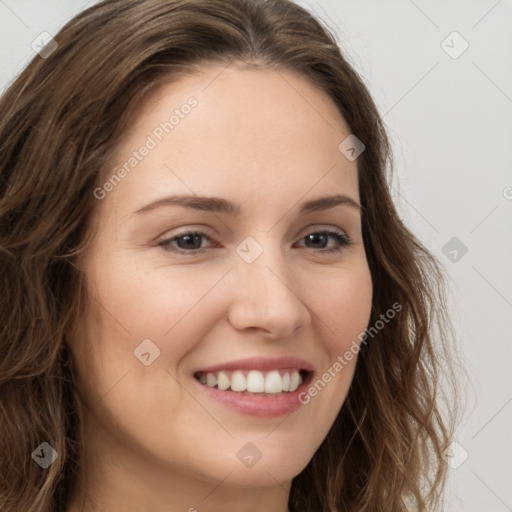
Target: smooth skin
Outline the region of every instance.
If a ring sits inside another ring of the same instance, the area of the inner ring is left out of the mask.
[[[193,95],[198,104],[98,203],[93,220],[96,238],[79,263],[87,275],[88,301],[81,326],[69,341],[78,369],[78,382],[84,406],[84,454],[81,478],[67,511],[144,512],[257,512],[286,512],[291,480],[304,469],[329,431],[345,399],[355,371],[356,357],[309,402],[285,417],[258,418],[241,414],[205,396],[192,374],[200,368],[247,357],[296,356],[310,361],[318,379],[368,326],[372,300],[372,283],[362,238],[360,209],[347,203],[300,215],[302,202],[341,193],[359,204],[357,161],[349,161],[337,148],[351,131],[330,98],[307,79],[291,71],[252,68],[234,63],[227,66],[208,63],[192,74],[154,89],[138,108],[104,178],[108,180],[166,119]],[[178,194],[224,198],[240,206],[239,214],[203,211],[176,205],[165,205],[140,213],[134,213],[159,199]],[[159,357],[146,367],[133,352],[147,338],[161,351]],[[264,251],[251,264],[243,259],[236,248],[251,236]],[[236,453],[250,441],[263,455],[252,468],[243,465]],[[339,231],[352,240],[349,246],[341,246],[334,236],[307,236],[327,230]],[[205,232],[196,245],[182,234],[196,230]]]

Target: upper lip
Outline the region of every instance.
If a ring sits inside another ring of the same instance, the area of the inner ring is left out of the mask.
[[[313,367],[308,361],[292,356],[287,356],[285,357],[274,358],[254,357],[236,360],[198,369],[197,369],[195,373],[199,372],[206,373],[212,373],[224,370],[252,370],[267,371],[283,369],[292,369],[305,370],[309,372],[313,371]]]

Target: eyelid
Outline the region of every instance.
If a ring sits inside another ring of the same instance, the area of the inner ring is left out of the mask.
[[[300,235],[305,232],[305,234],[309,234],[311,232],[334,231],[338,231],[342,233],[348,237],[348,233],[343,229],[338,226],[333,225],[329,224],[324,224],[314,223],[306,226],[299,232]]]
[[[330,225],[324,224],[313,223],[306,226],[299,231],[299,236],[306,236],[301,233],[309,234],[310,232],[329,231],[338,231],[348,237],[349,237],[347,231],[337,226]],[[209,238],[212,238],[205,231],[204,227],[195,227],[194,228],[194,224],[176,228],[174,229],[179,230],[171,236],[168,236],[162,239],[162,241],[168,240],[177,237],[194,232],[201,234]],[[168,233],[174,230],[170,230],[165,232]],[[211,228],[205,228],[210,230]]]

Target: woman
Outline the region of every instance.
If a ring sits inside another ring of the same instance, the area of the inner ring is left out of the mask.
[[[446,470],[442,455],[453,430],[453,419],[440,413],[438,382],[439,358],[445,359],[442,279],[436,261],[399,220],[385,179],[391,153],[384,127],[369,93],[326,29],[302,8],[286,0],[106,0],[80,14],[65,27],[4,94],[0,104],[2,309],[1,363],[0,507],[4,512],[151,511],[431,511],[440,505]],[[433,346],[436,326],[441,332],[440,343]]]

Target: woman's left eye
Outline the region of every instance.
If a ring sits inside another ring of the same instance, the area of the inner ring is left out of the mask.
[[[319,245],[322,247],[310,247],[321,253],[329,253],[339,251],[351,244],[351,240],[346,234],[341,231],[333,230],[322,230],[313,232],[301,238],[303,240],[314,245]],[[211,240],[205,233],[198,231],[189,231],[166,240],[161,241],[158,245],[163,247],[167,251],[172,251],[184,254],[196,254],[203,253],[205,249],[202,245],[201,241],[205,238]],[[334,239],[337,243],[336,247],[326,248],[329,238]]]
[[[334,230],[324,230],[322,231],[316,231],[305,236],[301,240],[306,240],[311,243],[315,244],[319,243],[323,247],[317,248],[318,251],[324,253],[330,253],[340,251],[351,244],[350,238],[344,233],[340,231]],[[328,243],[329,238],[335,239],[338,245],[334,247],[327,249],[325,247]]]

